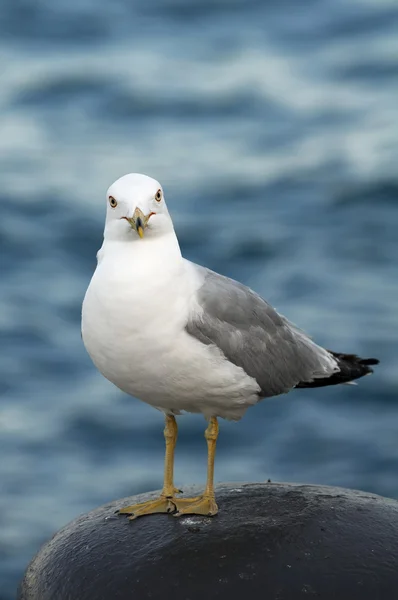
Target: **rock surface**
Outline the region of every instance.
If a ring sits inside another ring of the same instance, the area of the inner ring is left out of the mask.
[[[328,600],[390,600],[398,595],[398,502],[362,492],[321,486],[286,484],[257,483],[253,484],[220,484],[216,490],[220,513],[214,518],[187,516],[178,518],[168,515],[152,515],[131,521],[114,513],[121,507],[156,496],[152,493],[115,501],[81,516],[59,531],[39,552],[29,565],[19,591],[18,600],[180,600],[233,599],[244,595],[249,600],[295,600],[305,598]],[[197,493],[197,489],[185,490],[185,496]]]

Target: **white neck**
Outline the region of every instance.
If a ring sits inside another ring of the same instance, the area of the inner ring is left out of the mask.
[[[146,236],[142,239],[129,236],[128,240],[118,240],[105,238],[102,246],[97,255],[98,263],[112,261],[114,269],[118,269],[118,265],[122,270],[128,263],[129,271],[134,273],[138,276],[149,272],[154,268],[159,274],[164,269],[170,272],[170,267],[180,265],[182,257],[178,241],[173,229],[160,235]]]

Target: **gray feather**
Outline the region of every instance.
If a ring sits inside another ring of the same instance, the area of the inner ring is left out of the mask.
[[[287,392],[301,382],[331,374],[338,369],[327,351],[321,348],[280,314],[255,292],[240,283],[204,268],[200,267],[204,278],[203,283],[197,293],[197,300],[202,310],[199,314],[192,314],[186,326],[188,333],[207,345],[214,344],[221,350],[229,361],[242,368],[247,374],[256,379],[261,389],[261,397],[267,397]]]

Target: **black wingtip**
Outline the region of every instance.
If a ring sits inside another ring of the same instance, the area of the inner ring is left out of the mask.
[[[378,359],[374,358],[368,358],[366,359],[360,359],[360,364],[365,365],[376,365],[380,363],[380,362]]]
[[[373,372],[372,366],[379,364],[379,360],[375,358],[365,358],[365,359],[353,354],[338,353],[328,350],[334,357],[337,360],[340,371],[326,378],[322,378],[316,379],[310,382],[300,382],[296,387],[300,388],[317,387],[347,383],[360,378]]]

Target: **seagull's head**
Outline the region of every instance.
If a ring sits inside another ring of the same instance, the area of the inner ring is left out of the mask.
[[[173,225],[165,203],[163,191],[159,182],[154,179],[142,174],[131,173],[124,176],[115,181],[109,188],[107,192],[107,210],[104,237],[119,240],[138,240],[160,235],[167,232],[173,231]]]

